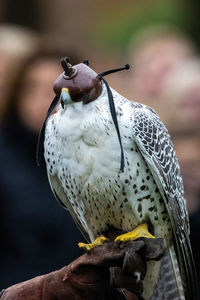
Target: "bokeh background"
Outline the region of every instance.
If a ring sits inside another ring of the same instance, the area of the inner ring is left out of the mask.
[[[68,263],[80,254],[76,242],[82,239],[71,218],[54,200],[47,181],[45,168],[37,169],[35,162],[35,152],[38,133],[48,107],[53,97],[52,84],[61,71],[59,60],[62,56],[69,56],[74,64],[89,58],[91,67],[98,72],[131,63],[130,72],[117,73],[107,78],[111,86],[123,95],[132,100],[141,102],[154,108],[158,113],[170,132],[179,160],[183,176],[191,223],[191,238],[199,279],[200,277],[199,241],[200,219],[200,66],[200,21],[199,17],[200,5],[199,0],[109,0],[50,0],[0,0],[0,175],[0,288],[5,288],[10,285],[37,275],[49,272]]]

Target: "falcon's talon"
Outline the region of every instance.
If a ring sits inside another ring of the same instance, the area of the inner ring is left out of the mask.
[[[85,251],[89,251],[95,247],[98,246],[102,245],[107,242],[110,241],[104,236],[98,236],[93,243],[87,243],[89,244],[80,242],[78,243],[78,247],[84,249]]]
[[[134,278],[136,279],[136,283],[138,283],[141,279],[141,273],[139,272],[134,272]]]
[[[118,248],[122,249],[123,248],[125,243],[127,242],[125,241],[124,243],[122,240],[118,240],[116,241],[115,239],[116,245],[117,243]]]
[[[141,224],[132,231],[126,233],[118,236],[116,237],[115,242],[119,242],[119,246],[121,242],[125,242],[135,240],[142,237],[149,238],[156,238],[150,233],[149,233],[147,224],[146,223],[142,223],[144,224]]]

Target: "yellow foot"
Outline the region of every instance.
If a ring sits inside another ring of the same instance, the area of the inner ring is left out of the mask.
[[[149,233],[147,224],[145,223],[143,223],[134,229],[134,230],[124,234],[120,235],[116,237],[115,242],[119,241],[124,242],[135,240],[142,237],[149,238],[155,238],[154,236]]]
[[[88,251],[95,247],[103,244],[109,240],[104,236],[100,236],[98,237],[97,237],[93,243],[88,243],[90,244],[79,242],[78,244],[79,248],[83,248],[83,249]]]

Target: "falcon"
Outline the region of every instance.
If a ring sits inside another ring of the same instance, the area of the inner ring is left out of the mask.
[[[124,242],[142,237],[153,238],[161,237],[166,239],[167,251],[164,257],[158,262],[148,261],[147,266],[147,274],[144,280],[144,288],[143,295],[144,299],[164,299],[168,300],[183,299],[196,299],[195,269],[189,237],[189,223],[182,179],[179,166],[174,148],[167,130],[153,109],[140,103],[128,100],[110,87],[104,77],[110,73],[124,69],[129,69],[128,64],[123,68],[109,71],[98,74],[89,67],[87,61],[72,67],[70,60],[66,58],[61,60],[64,71],[55,82],[54,89],[56,95],[50,107],[41,132],[38,147],[38,164],[40,164],[40,155],[43,151],[49,180],[51,188],[56,198],[70,213],[88,243],[79,243],[79,246],[88,250],[107,241],[105,233],[112,228],[124,232],[115,238],[115,242]],[[57,112],[49,116],[59,99],[61,103],[57,108]],[[42,142],[44,138],[44,150]]]

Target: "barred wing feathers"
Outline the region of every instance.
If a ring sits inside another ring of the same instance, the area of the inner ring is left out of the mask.
[[[139,105],[135,107],[134,124],[134,134],[137,145],[148,165],[165,203],[172,226],[173,231],[174,245],[178,261],[186,299],[197,299],[196,290],[196,276],[194,262],[189,237],[189,223],[188,214],[186,208],[186,202],[184,196],[184,191],[182,179],[179,166],[174,148],[169,135],[164,125],[154,111],[147,106]],[[173,257],[171,254],[172,266],[173,264]],[[178,287],[178,278],[175,278]]]

